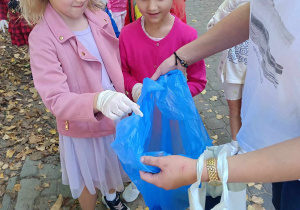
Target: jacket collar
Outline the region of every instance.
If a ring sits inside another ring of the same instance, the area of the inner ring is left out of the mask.
[[[63,43],[69,39],[75,36],[73,32],[70,29],[65,22],[61,17],[54,9],[50,3],[49,3],[46,8],[44,16],[44,18],[53,34],[54,34],[58,42]],[[103,18],[100,19],[99,16],[94,13],[88,9],[86,9],[84,13],[89,21],[90,27],[92,23],[92,25],[95,26],[100,29],[104,27],[108,22],[102,14]],[[99,11],[95,12],[99,14],[100,16]]]

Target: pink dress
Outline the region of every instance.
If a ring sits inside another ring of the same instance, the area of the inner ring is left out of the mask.
[[[110,145],[115,140],[115,135],[93,138],[77,138],[61,135],[59,137],[59,144],[61,164],[62,174],[62,183],[66,185],[70,185],[70,187],[73,198],[79,198],[85,185],[91,194],[96,194],[95,188],[99,189],[103,195],[108,194],[111,189],[122,191],[124,188],[123,181],[129,181],[128,177],[125,172],[124,172],[117,156]],[[103,62],[94,40],[90,27],[82,31],[73,32],[77,38],[89,51],[96,58],[103,64],[102,75],[102,86],[106,89],[114,90],[114,88],[107,73]]]

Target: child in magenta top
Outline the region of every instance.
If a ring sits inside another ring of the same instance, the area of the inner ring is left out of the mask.
[[[122,30],[119,38],[120,44],[120,51],[126,94],[136,102],[141,94],[142,84],[144,78],[152,76],[158,67],[165,59],[169,57],[181,47],[197,38],[197,30],[184,23],[178,18],[170,13],[173,2],[173,0],[136,0],[137,5],[143,16],[135,22],[125,26]],[[204,60],[202,60],[187,67],[187,81],[192,97],[203,91],[207,82],[206,77],[206,70]],[[122,197],[128,202],[135,200],[139,193],[134,184],[130,184],[125,190]],[[174,64],[176,59],[178,64],[180,66],[179,59],[174,56]]]
[[[143,16],[136,21],[124,27],[119,37],[120,43],[120,52],[126,93],[136,101],[137,101],[141,91],[143,79],[147,77],[151,77],[161,63],[178,49],[182,46],[196,39],[197,37],[197,31],[183,22],[175,16],[171,15],[170,10],[172,6],[172,0],[137,0],[136,2],[139,9]],[[188,85],[193,97],[203,91],[207,82],[206,77],[206,70],[204,60],[195,63],[187,68],[187,75]],[[175,54],[174,56],[174,64],[175,62]]]

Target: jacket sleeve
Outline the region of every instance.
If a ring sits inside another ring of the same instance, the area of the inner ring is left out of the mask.
[[[225,0],[219,7],[215,14],[208,23],[207,26],[207,30],[209,30],[211,28],[225,17],[228,15],[240,6],[244,5],[246,3],[250,1],[248,0]]]
[[[206,75],[206,69],[204,60],[201,60],[191,65],[187,68],[187,83],[189,87],[191,94],[193,97],[195,96],[204,90],[207,82]],[[198,38],[196,29],[195,31],[191,41],[192,41]]]
[[[35,28],[31,33],[29,37],[30,55],[30,62],[35,86],[41,97],[45,105],[57,118],[62,120],[85,121],[97,122],[100,117],[96,117],[93,111],[93,101],[96,93],[84,93],[82,94],[70,92],[69,86],[66,75],[63,70],[62,65],[59,60],[54,42],[50,37],[51,33],[40,32]],[[44,33],[44,36],[39,35]]]
[[[127,56],[127,51],[125,45],[126,40],[124,40],[123,31],[121,32],[119,39],[119,43],[121,62],[123,75],[124,77],[124,81],[125,89],[131,96],[132,89],[135,84],[138,83],[138,82],[133,75],[132,77],[130,66],[129,68]]]
[[[4,0],[0,0],[0,20],[7,20],[8,9],[8,5],[7,4]]]

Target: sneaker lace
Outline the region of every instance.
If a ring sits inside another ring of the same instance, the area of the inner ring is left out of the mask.
[[[121,202],[117,205],[113,207],[117,210],[122,210],[124,206],[123,205]]]

